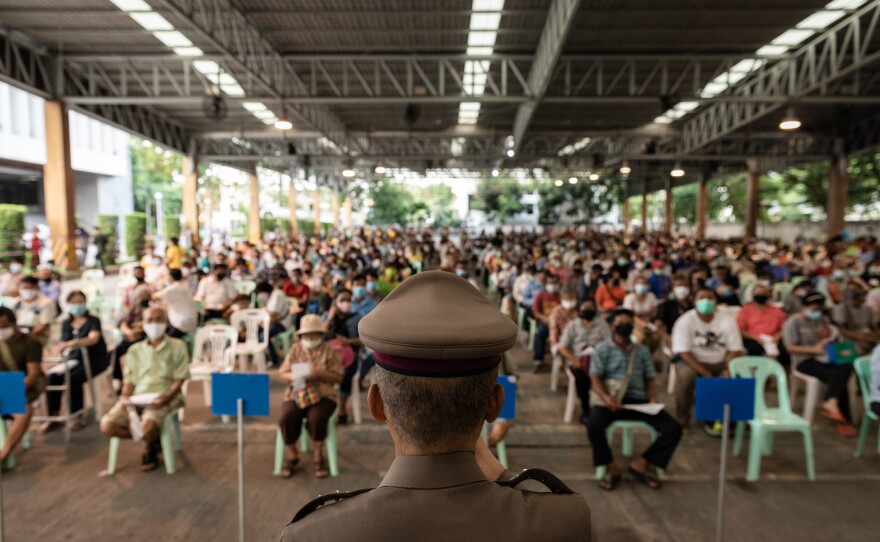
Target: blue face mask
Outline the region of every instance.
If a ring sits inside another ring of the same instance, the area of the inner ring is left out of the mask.
[[[87,308],[85,304],[72,304],[68,306],[68,313],[72,316],[80,316],[86,314]]]
[[[817,320],[821,318],[823,314],[821,310],[810,310],[806,312],[807,319],[808,318],[812,320]]]
[[[641,284],[636,284],[635,287],[635,292],[638,294],[644,294],[648,292],[649,288],[647,285]]]
[[[372,292],[376,290],[377,288],[377,283],[375,282],[367,282],[366,285],[366,289],[368,292]]]
[[[366,287],[364,286],[355,286],[353,289],[353,293],[354,297],[358,298],[362,298],[365,297],[366,293]]]
[[[460,269],[455,272],[457,276],[464,278],[467,276],[467,271],[465,270]]]

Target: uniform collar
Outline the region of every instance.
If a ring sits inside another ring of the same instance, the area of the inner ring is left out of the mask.
[[[486,482],[487,478],[480,468],[473,454],[468,452],[457,452],[448,454],[421,456],[400,456],[395,459],[381,483],[379,487],[392,487],[416,489],[438,489],[459,486],[477,482]]]

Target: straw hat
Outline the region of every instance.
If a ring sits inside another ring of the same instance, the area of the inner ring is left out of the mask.
[[[324,334],[325,332],[320,316],[312,314],[303,316],[301,320],[300,327],[296,333],[298,335],[313,333],[319,333]]]

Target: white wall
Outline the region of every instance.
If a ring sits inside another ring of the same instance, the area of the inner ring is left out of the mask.
[[[765,239],[777,239],[785,243],[792,243],[799,237],[814,240],[822,240],[826,239],[825,222],[786,222],[773,223],[759,222],[757,228],[757,237]],[[706,229],[706,237],[717,239],[742,238],[745,233],[745,223],[731,223],[708,222]],[[847,222],[845,228],[855,237],[866,235],[880,235],[880,223],[874,222]],[[697,227],[692,224],[677,224],[673,231],[679,234],[694,235]],[[651,230],[657,230],[653,226]]]
[[[41,165],[46,163],[44,99],[43,99],[0,81],[0,158]]]

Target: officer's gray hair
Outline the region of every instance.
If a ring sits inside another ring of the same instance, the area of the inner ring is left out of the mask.
[[[470,435],[482,425],[498,375],[498,368],[479,375],[447,378],[415,377],[392,372],[375,366],[375,382],[380,390],[388,421],[400,438],[413,445],[427,449],[446,446]]]

